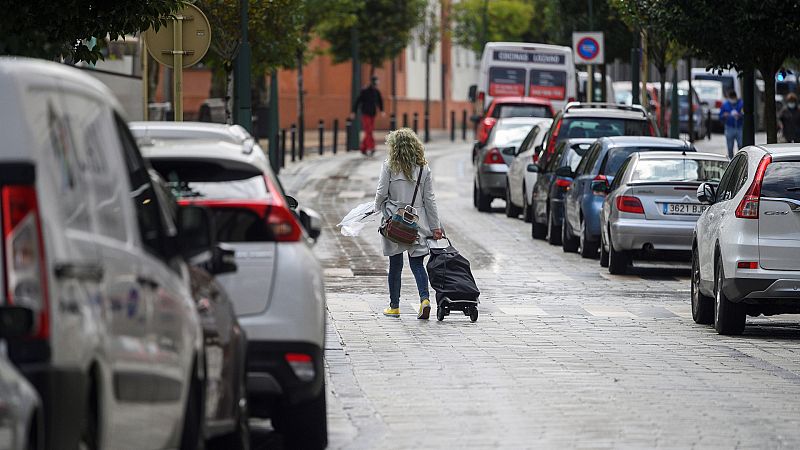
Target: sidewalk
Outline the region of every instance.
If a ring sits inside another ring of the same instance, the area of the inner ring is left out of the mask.
[[[724,134],[718,133],[714,133],[710,141],[706,139],[700,140],[693,142],[698,152],[703,152],[714,153],[723,155],[727,155],[727,151],[726,142]],[[766,132],[760,132],[755,134],[755,144],[766,144]]]

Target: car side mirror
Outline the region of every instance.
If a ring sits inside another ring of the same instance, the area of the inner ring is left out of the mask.
[[[238,267],[235,260],[235,250],[219,244],[213,247],[211,251],[212,255],[211,259],[203,265],[207,272],[213,275],[219,275],[229,273],[233,273],[237,271]]]
[[[535,164],[528,164],[527,167],[527,172],[532,173],[538,173],[539,171],[539,166]]]
[[[0,338],[13,338],[23,336],[29,334],[33,328],[34,320],[33,310],[25,307],[19,306],[4,305],[0,307]]]
[[[699,202],[703,204],[711,205],[715,202],[716,198],[716,188],[711,184],[706,182],[701,184],[697,189],[696,195]]]
[[[568,178],[573,178],[574,174],[570,166],[563,166],[556,169],[555,174],[557,177]]]
[[[596,193],[603,194],[607,194],[610,190],[610,185],[604,180],[593,180],[591,183],[591,190]]]
[[[303,207],[298,210],[299,214],[298,215],[300,222],[308,234],[312,239],[317,240],[321,234],[322,226],[322,220],[321,215],[314,210],[309,208]]]
[[[290,196],[287,195],[286,198],[289,208],[293,210],[297,209],[299,203],[294,197]]]
[[[502,154],[510,156],[515,156],[516,152],[516,147],[512,146],[509,146],[502,149]]]
[[[468,94],[468,98],[470,102],[475,102],[477,97],[477,85],[470,85],[469,87]]]
[[[177,222],[178,233],[177,238],[177,247],[178,253],[190,263],[195,263],[202,260],[208,260],[212,255],[212,250],[215,244],[215,229],[211,212],[206,208],[193,205],[187,205],[179,208]]]

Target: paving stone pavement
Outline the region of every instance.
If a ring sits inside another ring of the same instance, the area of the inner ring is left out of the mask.
[[[496,199],[494,214],[478,213],[472,206],[472,171],[468,144],[442,142],[428,145],[440,213],[453,244],[469,259],[482,294],[478,323],[454,313],[442,322],[416,320],[416,291],[409,268],[405,269],[400,319],[380,315],[388,300],[386,283],[387,259],[381,254],[376,225],[367,227],[359,238],[342,237],[335,225],[354,205],[373,199],[382,152],[372,159],[349,153],[288,166],[280,175],[287,191],[323,215],[326,226],[315,250],[325,269],[329,317],[326,350],[331,448],[800,448],[800,316],[749,318],[745,336],[719,337],[711,328],[694,324],[690,314],[688,265],[645,265],[627,276],[611,276],[599,263],[531,239],[529,225],[501,214],[502,201]]]

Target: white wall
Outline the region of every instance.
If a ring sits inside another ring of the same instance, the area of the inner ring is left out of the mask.
[[[406,49],[405,53],[406,57],[405,66],[407,74],[406,79],[406,99],[424,100],[425,96],[425,48],[421,46],[415,38]],[[431,55],[430,64],[430,100],[441,100],[441,46],[437,44],[436,48]]]
[[[451,47],[451,69],[450,99],[457,101],[468,101],[468,92],[471,85],[477,84],[480,64],[479,58],[475,53],[468,49],[455,45]]]

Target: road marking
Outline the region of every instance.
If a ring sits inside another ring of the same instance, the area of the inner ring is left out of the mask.
[[[691,308],[691,304],[682,304],[680,305],[664,306],[665,309],[680,317],[685,318],[692,318]]]
[[[612,305],[588,305],[584,304],[580,306],[586,311],[593,316],[602,317],[622,317],[635,318],[635,315],[621,307]]]
[[[546,311],[536,306],[525,305],[527,306],[503,306],[498,308],[504,313],[509,315],[522,316],[544,316],[549,315]]]
[[[324,277],[333,277],[352,278],[355,276],[350,268],[325,268],[324,271]]]

